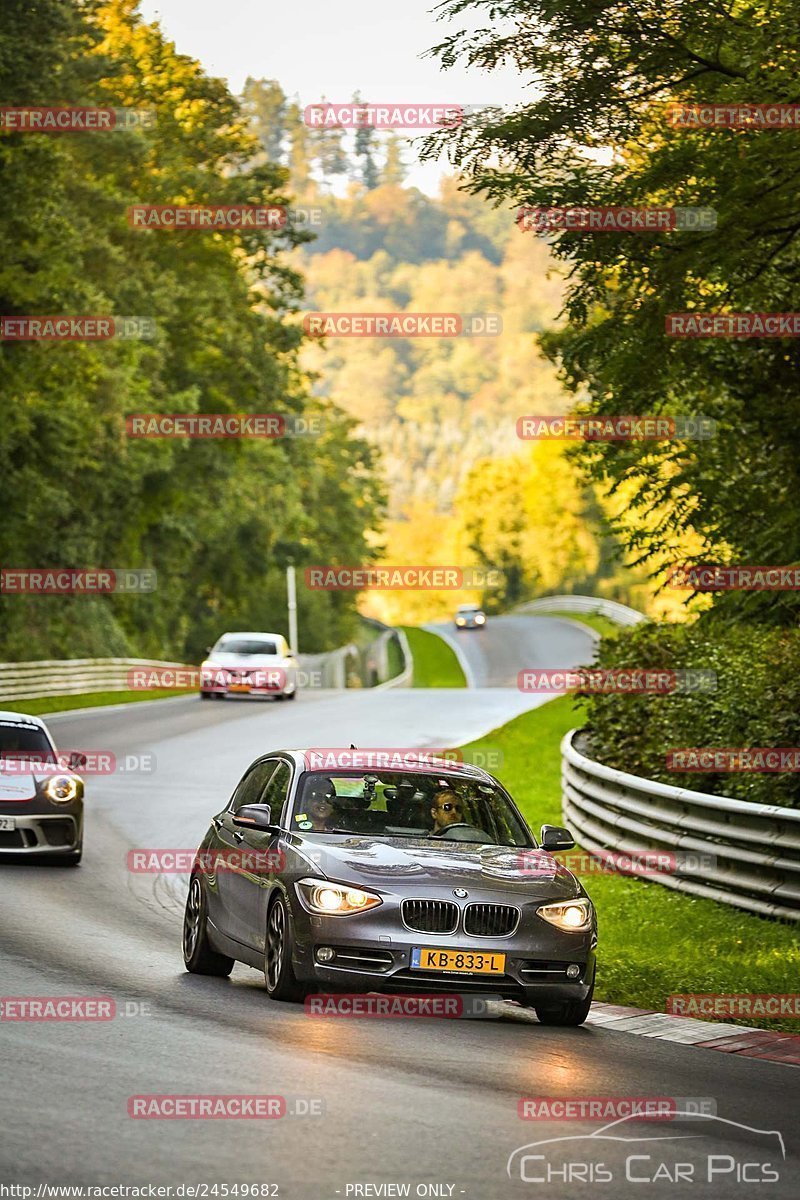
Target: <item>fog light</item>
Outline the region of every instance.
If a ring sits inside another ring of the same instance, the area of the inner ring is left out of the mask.
[[[575,979],[579,977],[581,973],[581,966],[577,964],[570,964],[566,970],[567,977],[571,979]]]
[[[319,962],[327,963],[332,961],[335,957],[335,952],[333,948],[324,946],[318,948],[316,951],[316,957]]]

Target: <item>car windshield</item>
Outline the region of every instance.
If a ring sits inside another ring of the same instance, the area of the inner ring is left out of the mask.
[[[458,607],[458,612],[463,613],[470,613],[477,612],[481,611],[479,605],[463,605]]]
[[[372,772],[344,771],[340,772],[309,772],[304,778],[294,803],[290,826],[298,832],[321,834],[354,833],[376,838],[407,838],[470,842],[488,845],[530,847],[535,841],[503,792],[495,785],[444,773],[380,771]]]
[[[274,656],[278,654],[276,642],[258,639],[232,638],[221,641],[215,648],[215,652],[228,653],[239,655],[261,655]]]
[[[11,758],[29,755],[36,755],[37,759],[53,755],[53,748],[46,734],[40,727],[12,722],[0,722],[0,758]]]

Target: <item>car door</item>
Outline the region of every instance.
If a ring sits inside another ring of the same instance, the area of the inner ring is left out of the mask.
[[[238,941],[248,944],[245,908],[248,891],[242,879],[241,868],[244,832],[233,824],[233,816],[243,805],[259,803],[279,763],[274,757],[258,761],[249,768],[235,790],[228,807],[214,819],[216,830],[216,864],[213,876],[217,888],[209,888],[209,912],[213,923],[224,933]]]
[[[241,846],[246,860],[237,881],[238,897],[242,905],[246,924],[245,939],[248,945],[263,950],[265,946],[267,906],[276,876],[281,872],[280,835],[252,829],[242,830]],[[281,759],[258,802],[270,805],[273,821],[279,825],[291,782],[292,768],[289,761]]]

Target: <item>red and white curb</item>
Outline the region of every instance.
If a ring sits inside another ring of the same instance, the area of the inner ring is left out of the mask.
[[[656,1011],[596,1002],[592,1008],[586,1024],[663,1040],[792,1065],[800,1067],[800,1035],[728,1023],[718,1023],[671,1015]]]

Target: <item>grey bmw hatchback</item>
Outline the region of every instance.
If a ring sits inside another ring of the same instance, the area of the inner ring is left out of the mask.
[[[429,758],[364,751],[281,750],[260,757],[246,771],[228,803],[215,815],[197,852],[189,884],[183,931],[185,968],[196,974],[228,976],[237,960],[264,972],[268,994],[276,1000],[299,1000],[312,991],[491,993],[534,1008],[542,1024],[579,1025],[587,1018],[594,990],[597,925],[594,907],[579,881],[553,855],[575,845],[567,830],[545,824],[538,843],[503,785],[479,767]]]

